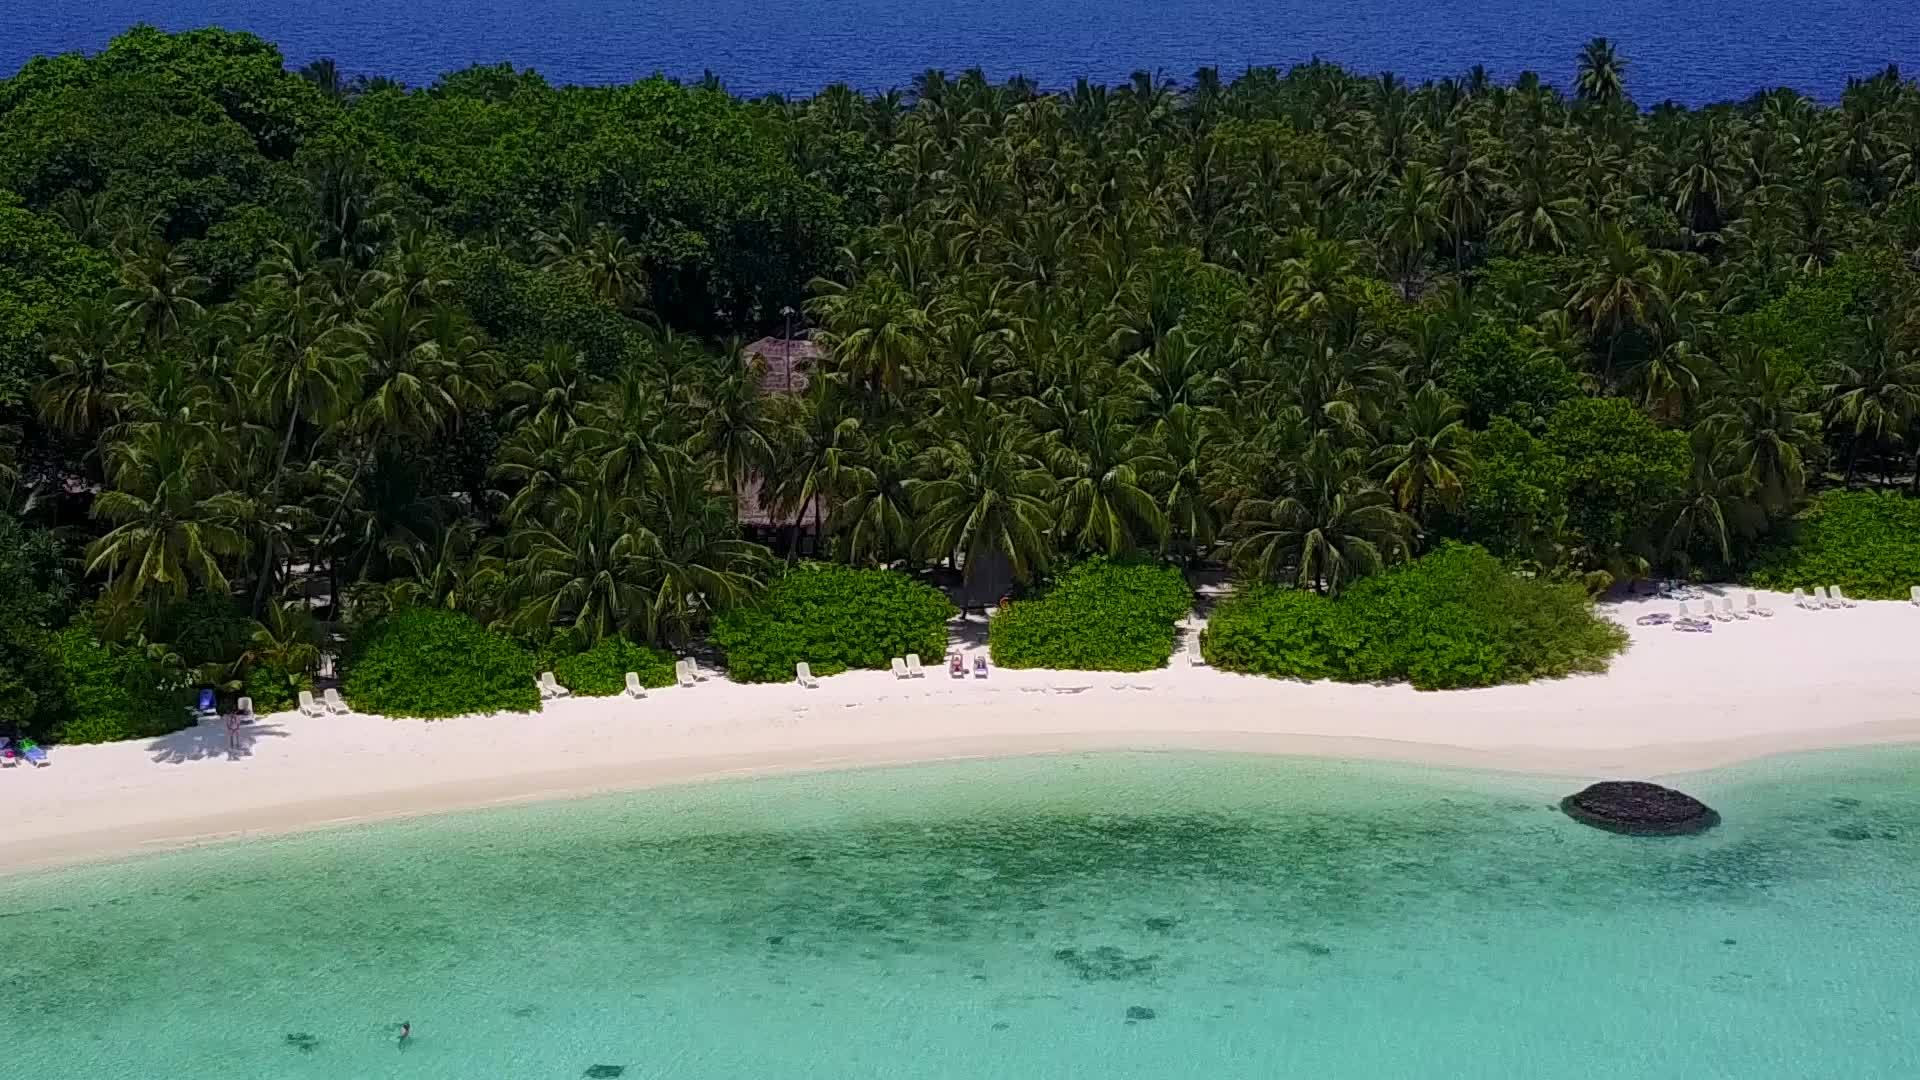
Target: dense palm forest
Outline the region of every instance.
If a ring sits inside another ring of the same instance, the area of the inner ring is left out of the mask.
[[[7,425],[0,709],[43,730],[62,707],[58,667],[107,650],[190,671],[212,655],[308,671],[317,660],[311,612],[350,625],[402,604],[448,607],[531,641],[585,646],[611,635],[684,647],[724,608],[750,600],[797,546],[858,565],[1003,565],[1028,582],[1089,553],[1206,562],[1324,593],[1450,540],[1473,541],[1524,570],[1602,584],[1660,573],[1740,575],[1822,488],[1914,489],[1920,444],[1920,88],[1892,70],[1850,83],[1830,107],[1783,89],[1703,110],[1634,102],[1630,62],[1596,39],[1565,89],[1528,74],[1501,86],[1480,70],[1421,86],[1319,64],[1044,92],[1029,81],[927,71],[898,92],[737,101],[714,81],[565,89],[506,66],[467,69],[421,89],[343,73],[326,60],[292,72],[274,48],[244,34],[134,30],[97,56],[43,57],[0,85],[0,410]],[[767,393],[743,342],[792,329],[824,350],[802,393]],[[784,526],[751,543],[739,519],[747,490]]]

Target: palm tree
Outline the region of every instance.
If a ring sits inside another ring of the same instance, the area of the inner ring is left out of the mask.
[[[1250,498],[1240,505],[1231,528],[1230,558],[1235,564],[1272,581],[1289,575],[1296,586],[1333,596],[1349,583],[1410,554],[1411,519],[1394,508],[1387,493],[1366,481],[1360,472],[1358,454],[1336,447],[1329,432],[1322,431],[1316,438],[1288,483],[1286,493],[1274,498]]]
[[[1034,452],[1035,437],[1004,416],[997,424],[965,427],[936,443],[922,456],[922,474],[910,488],[919,525],[913,546],[931,560],[960,555],[964,571],[969,581],[984,559],[996,555],[1007,560],[1016,579],[1024,581],[1047,569],[1053,524],[1049,503],[1055,483]]]
[[[1467,446],[1468,438],[1464,406],[1430,381],[1408,400],[1404,411],[1394,419],[1390,440],[1375,451],[1375,467],[1382,475],[1382,483],[1401,511],[1411,513],[1416,523],[1424,527],[1430,499],[1436,496],[1443,505],[1451,505],[1462,490],[1464,476],[1470,471],[1472,458]]]
[[[1643,243],[1614,222],[1601,222],[1593,232],[1594,260],[1585,267],[1570,296],[1567,307],[1585,317],[1596,334],[1607,337],[1606,372],[1612,376],[1615,353],[1621,335],[1630,327],[1645,324],[1665,299],[1660,287],[1660,268]]]
[[[1590,40],[1581,51],[1575,83],[1576,93],[1580,100],[1609,108],[1624,101],[1627,95],[1624,80],[1626,64],[1606,37],[1597,37]]]
[[[542,635],[556,628],[570,636],[575,647],[585,650],[609,635],[628,634],[643,624],[651,597],[638,565],[643,536],[637,501],[603,489],[569,491],[550,508],[548,520],[540,524],[526,523],[509,538],[511,554],[503,570],[509,594],[517,598],[515,621],[521,630]]]
[[[1219,469],[1218,454],[1225,442],[1215,438],[1213,417],[1201,410],[1183,403],[1174,405],[1157,427],[1156,434],[1162,450],[1164,473],[1152,485],[1160,491],[1160,516],[1166,524],[1164,546],[1195,560],[1210,550],[1219,538],[1222,521],[1219,498],[1213,479]]]
[[[763,586],[770,554],[764,547],[739,539],[730,500],[711,492],[696,469],[681,467],[667,470],[642,499],[640,517],[646,527],[637,539],[635,558],[640,578],[650,594],[640,617],[647,637],[684,646],[703,622],[713,614],[747,603]]]
[[[840,539],[840,554],[851,564],[886,564],[910,554],[914,531],[911,489],[917,452],[905,428],[891,427],[876,432],[860,430],[840,462],[836,500],[827,528]]]
[[[107,571],[109,598],[118,605],[129,606],[147,596],[157,603],[185,600],[192,585],[223,595],[230,589],[222,560],[236,559],[246,551],[246,537],[232,524],[240,511],[232,494],[219,491],[215,485],[208,442],[201,432],[193,429],[158,425],[139,430],[130,440],[110,447],[106,458],[111,487],[94,498],[93,514],[114,527],[87,548],[86,572]]]
[[[154,341],[179,334],[204,312],[197,298],[209,286],[207,279],[193,273],[188,258],[156,238],[150,238],[120,269],[120,285],[111,293],[115,311],[123,320],[133,335]]]
[[[766,366],[759,356],[750,357],[743,363],[736,360],[737,351],[710,359],[707,378],[691,391],[697,423],[690,447],[693,453],[710,461],[738,516],[739,496],[751,477],[764,473],[773,464],[778,425],[768,412],[762,386]]]
[[[1790,511],[1805,489],[1807,470],[1806,456],[1817,443],[1818,417],[1801,407],[1803,392],[1788,370],[1767,350],[1748,346],[1729,353],[1723,386],[1703,422],[1719,447],[1717,453],[1744,482],[1767,514],[1778,517]]]
[[[1858,449],[1863,441],[1879,447],[1901,442],[1920,413],[1920,351],[1906,345],[1879,319],[1869,318],[1863,336],[1864,345],[1853,360],[1835,363],[1833,381],[1822,387],[1833,427],[1846,427],[1850,436],[1846,472],[1846,484],[1852,487]]]
[[[1170,465],[1153,441],[1151,429],[1139,429],[1123,399],[1106,398],[1099,401],[1075,424],[1050,454],[1056,477],[1055,520],[1059,541],[1077,544],[1081,549],[1121,556],[1149,543],[1158,546],[1165,538],[1166,521],[1155,497],[1146,486],[1156,476],[1169,471]]]
[[[111,307],[96,298],[77,301],[68,321],[47,344],[54,374],[40,383],[34,394],[42,417],[56,430],[75,435],[93,434],[106,427],[115,414],[115,400],[127,382],[126,336]]]

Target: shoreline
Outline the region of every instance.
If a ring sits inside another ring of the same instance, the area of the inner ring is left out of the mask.
[[[1628,627],[1633,642],[1608,674],[1485,689],[1422,693],[1407,687],[1287,682],[1179,665],[1142,673],[995,670],[988,680],[949,680],[943,671],[908,681],[865,670],[824,679],[818,689],[708,681],[694,688],[649,691],[646,698],[562,699],[539,713],[426,722],[359,716],[266,716],[248,730],[242,755],[228,756],[224,725],[203,725],[154,740],[56,749],[50,767],[0,772],[0,813],[10,822],[9,843],[0,849],[0,876],[220,843],[405,818],[730,779],[959,760],[1108,750],[1230,752],[1378,761],[1568,778],[1665,777],[1785,754],[1920,742],[1920,682],[1907,655],[1920,630],[1920,609],[1898,602],[1863,602],[1855,610],[1805,612],[1772,595],[1775,618],[1728,624],[1700,636],[1632,625],[1633,616],[1673,605],[1634,599],[1601,606]]]

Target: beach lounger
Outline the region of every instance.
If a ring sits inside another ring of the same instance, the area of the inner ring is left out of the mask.
[[[31,739],[22,739],[19,744],[19,751],[24,760],[36,767],[46,767],[49,763],[47,751]]]
[[[196,711],[202,719],[217,716],[215,693],[211,688],[202,688],[198,693]]]
[[[1792,591],[1792,602],[1795,607],[1806,609],[1810,609],[1810,603],[1803,589],[1796,586]]]
[[[910,677],[904,658],[898,657],[894,657],[891,661],[891,671],[895,678],[899,680],[904,680]]]
[[[696,677],[691,669],[689,660],[682,658],[676,662],[676,677],[678,685],[682,687],[691,687],[695,685]]]
[[[336,714],[347,714],[350,709],[340,696],[337,689],[329,688],[324,692],[323,701],[326,709]]]
[[[1814,587],[1812,594],[1811,604],[1812,608],[1821,609],[1835,606],[1830,601],[1825,587]]]
[[[1736,608],[1732,596],[1722,596],[1720,603],[1720,610],[1728,619],[1744,621],[1749,617],[1747,613]]]
[[[697,659],[688,656],[685,660],[687,674],[695,681],[704,681],[708,676],[700,670]]]
[[[1856,606],[1855,602],[1844,597],[1840,586],[1834,585],[1829,589],[1830,597],[1829,606],[1851,608]]]
[[[555,698],[568,695],[569,691],[558,683],[553,671],[541,672],[537,680],[543,698]]]
[[[988,677],[988,664],[987,659],[983,656],[975,656],[973,662],[973,674],[975,678],[984,679]]]
[[[909,677],[916,678],[924,678],[925,670],[917,653],[909,653],[905,659],[905,664]]]
[[[236,708],[236,712],[242,718],[243,722],[251,722],[255,717],[255,709],[251,698],[247,696],[238,697]]]
[[[1658,613],[1650,613],[1639,617],[1636,621],[1636,625],[1647,626],[1663,625],[1672,621],[1672,616],[1663,612]]]
[[[18,752],[12,747],[9,739],[0,736],[0,767],[10,768],[16,767],[20,760]]]
[[[948,653],[947,662],[949,675],[953,678],[966,678],[966,667],[964,659],[959,652]]]
[[[1705,620],[1686,618],[1676,619],[1673,625],[1674,629],[1683,632],[1711,632],[1713,623]]]
[[[1749,592],[1746,596],[1746,610],[1751,614],[1766,618],[1772,617],[1773,613],[1772,609],[1760,606],[1756,594]]]
[[[1184,647],[1190,667],[1205,666],[1205,661],[1200,648],[1197,642],[1188,642]]]
[[[797,683],[803,688],[811,689],[818,687],[818,681],[811,673],[809,663],[803,661],[797,663],[795,667]]]
[[[626,672],[625,677],[625,692],[628,697],[637,699],[645,697],[644,689],[636,672]]]
[[[323,710],[313,697],[311,691],[301,690],[298,695],[299,701],[299,711],[305,715],[317,717],[323,715]]]
[[[1676,619],[1685,620],[1691,618],[1691,613],[1689,608],[1689,604],[1685,601],[1680,601],[1677,606]]]
[[[1910,593],[1911,601],[1915,606],[1920,606],[1920,585],[1916,585],[1911,587]]]

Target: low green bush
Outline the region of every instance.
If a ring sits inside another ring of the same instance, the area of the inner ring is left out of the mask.
[[[1482,548],[1450,544],[1422,558],[1362,580],[1336,599],[1298,590],[1256,585],[1220,604],[1203,636],[1203,655],[1217,668],[1272,676],[1357,682],[1407,681],[1421,690],[1486,686],[1604,670],[1628,640],[1623,628],[1597,615],[1583,585],[1514,575]]]
[[[257,662],[247,667],[241,679],[240,694],[250,698],[256,715],[266,715],[293,709],[301,690],[313,691],[314,682],[311,676],[303,672],[290,672],[271,663]]]
[[[1893,493],[1826,491],[1773,542],[1758,551],[1749,581],[1758,587],[1783,590],[1799,587],[1840,585],[1852,596],[1869,599],[1907,599],[1912,586],[1920,584],[1920,500]]]
[[[368,627],[351,643],[342,690],[347,703],[356,711],[395,717],[438,718],[480,713],[536,711],[539,704],[534,658],[510,639],[490,631],[464,614],[442,609],[403,607]]]
[[[212,592],[203,592],[164,608],[147,628],[147,635],[151,640],[168,645],[184,666],[202,676],[214,669],[234,665],[248,648],[255,624],[241,603],[228,596]]]
[[[623,637],[606,637],[588,651],[556,659],[552,668],[558,682],[576,696],[602,697],[615,695],[625,691],[625,676],[629,671],[637,674],[643,686],[650,688],[673,685],[675,678],[675,657],[665,651],[636,643]]]
[[[757,604],[728,611],[716,619],[710,639],[725,654],[729,677],[741,682],[778,682],[792,679],[796,662],[807,661],[815,675],[825,676],[851,669],[886,669],[891,659],[915,652],[930,662],[945,654],[947,622],[956,610],[941,592],[898,572],[809,563],[790,570],[770,584]]]
[[[193,721],[184,690],[168,685],[168,673],[137,650],[102,642],[86,624],[75,624],[53,637],[53,651],[59,662],[63,694],[60,719],[50,734],[54,741],[70,744],[103,742],[155,737],[188,727]]]
[[[1175,646],[1175,624],[1192,609],[1193,595],[1181,572],[1173,566],[1144,562],[1124,563],[1095,558],[1076,565],[1061,575],[1053,587],[1037,598],[1014,601],[997,609],[989,629],[989,644],[994,663],[1002,667],[1118,671],[1142,671],[1165,665]]]

